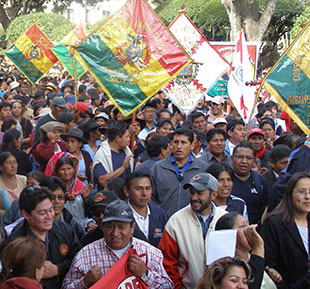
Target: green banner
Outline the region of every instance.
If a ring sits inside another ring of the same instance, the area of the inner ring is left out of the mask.
[[[212,88],[208,91],[208,95],[212,96],[213,97],[218,96],[222,96],[226,101],[229,97],[228,96],[227,85],[227,81],[223,80],[218,80]]]

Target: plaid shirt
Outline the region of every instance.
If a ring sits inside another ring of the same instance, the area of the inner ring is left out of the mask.
[[[71,267],[64,280],[62,286],[63,289],[82,289],[86,288],[83,283],[83,279],[87,272],[94,266],[98,266],[101,270],[103,275],[114,265],[118,258],[114,253],[107,245],[103,238],[84,247],[75,257],[72,263]],[[160,250],[145,242],[135,238],[132,238],[132,243],[130,247],[136,249],[138,255],[146,253],[148,255],[141,258],[147,265],[149,269],[149,273],[145,281],[145,283],[149,289],[156,288],[174,288],[173,283],[168,276],[163,266],[163,256]]]

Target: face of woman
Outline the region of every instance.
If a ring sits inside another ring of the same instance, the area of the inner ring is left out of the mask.
[[[220,173],[218,177],[218,191],[217,198],[222,199],[226,199],[230,196],[233,184],[231,177],[228,172],[224,171]]]
[[[310,179],[308,178],[301,178],[296,184],[294,189],[292,193],[292,200],[293,204],[294,212],[300,214],[306,214],[310,212]]]
[[[10,175],[8,176],[13,176],[17,174],[17,170],[18,166],[16,159],[14,156],[9,156],[4,162],[2,166],[0,166],[1,171],[2,169],[3,174]]]
[[[55,214],[57,216],[61,213],[64,207],[65,203],[65,194],[62,190],[61,188],[57,188],[56,190],[52,192],[55,198],[56,199],[53,199],[52,203]]]
[[[245,270],[241,267],[237,266],[231,266],[227,271],[225,277],[224,277],[220,286],[219,289],[248,289],[248,284],[247,286],[248,281]]]
[[[40,185],[40,184],[36,179],[31,176],[28,176],[27,181],[27,186],[34,185]]]
[[[21,138],[21,137],[16,138],[18,139],[14,139],[14,141],[16,148],[20,149],[18,148],[20,148],[22,143]]]
[[[63,164],[60,168],[58,172],[58,175],[63,181],[67,182],[72,180],[74,173],[74,168],[69,164]]]
[[[171,124],[167,123],[165,124],[158,129],[158,133],[163,136],[166,136],[173,131]]]
[[[77,153],[79,151],[82,144],[81,143],[79,140],[73,137],[68,137],[67,142],[67,148],[70,153]]]
[[[18,102],[14,102],[12,105],[12,112],[13,116],[18,117],[22,114],[22,104]]]

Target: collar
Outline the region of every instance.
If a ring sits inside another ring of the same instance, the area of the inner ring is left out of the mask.
[[[190,153],[188,161],[182,166],[179,164],[179,162],[174,159],[173,152],[170,157],[170,161],[174,166],[174,164],[178,166],[179,167],[183,167],[183,168],[188,164],[190,164],[193,160],[192,154]]]
[[[133,212],[134,218],[137,219],[135,218],[140,219],[144,219],[144,220],[151,214],[148,204],[147,207],[147,216],[145,219],[143,216],[136,212],[136,211],[131,205],[129,201],[129,199],[127,202],[131,208]]]
[[[56,119],[53,115],[51,110],[49,113],[50,117],[54,120],[56,120]]]
[[[209,215],[205,216],[203,216],[198,213],[194,212],[198,219],[198,220],[202,221],[200,220],[207,220],[213,218],[215,213],[215,207],[212,201],[211,204],[211,211]]]

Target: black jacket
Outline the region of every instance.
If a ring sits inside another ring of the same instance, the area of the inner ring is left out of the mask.
[[[136,224],[133,236],[139,239],[147,242],[156,247],[158,247],[166,222],[167,224],[168,217],[164,210],[150,203],[149,204],[150,213],[149,218],[149,238],[147,239],[143,232],[139,228],[137,222]]]
[[[61,288],[61,286],[63,279],[70,268],[72,260],[77,253],[82,247],[73,229],[67,224],[63,222],[59,221],[54,221],[52,228],[47,234],[47,238],[48,242],[44,243],[47,248],[47,260],[58,266],[59,276],[53,278],[47,279],[42,279],[43,289],[56,289]],[[36,237],[30,229],[26,220],[15,227],[11,235],[1,243],[0,250],[0,255],[4,248],[12,241],[19,237],[26,236]]]
[[[308,255],[295,222],[283,223],[281,219],[282,213],[268,217],[264,222],[261,228],[261,234],[265,243],[265,261],[266,265],[277,270],[283,276],[283,282],[278,284],[278,288],[310,289],[310,273],[307,266],[308,262]]]
[[[268,171],[262,174],[263,178],[264,176],[267,181],[270,189],[271,190],[273,185],[276,183],[277,179],[277,177],[275,175],[274,171],[271,169],[268,170]]]

